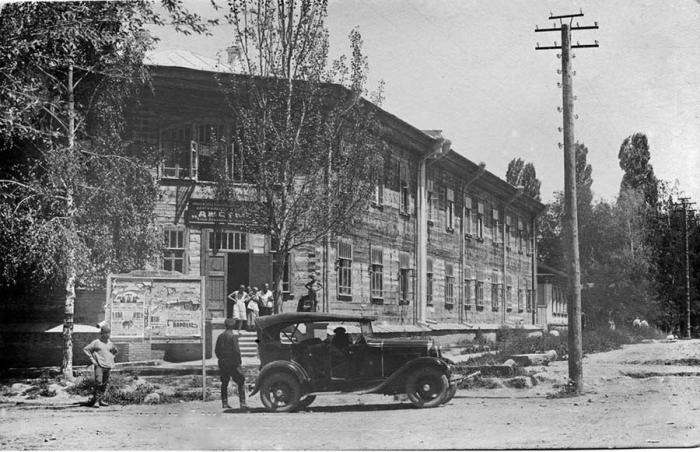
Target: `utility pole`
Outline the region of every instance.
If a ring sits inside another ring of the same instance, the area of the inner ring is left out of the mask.
[[[689,340],[691,337],[691,304],[690,285],[689,252],[688,212],[689,212],[688,206],[696,203],[690,202],[688,198],[680,198],[683,208],[684,215],[683,220],[684,237],[685,277],[686,308],[686,336]]]
[[[540,46],[538,42],[535,50],[561,49],[560,57],[562,61],[562,81],[564,153],[564,174],[565,196],[564,227],[566,242],[566,254],[569,260],[568,271],[568,301],[567,305],[568,321],[569,378],[573,385],[573,392],[580,395],[583,391],[582,348],[580,267],[579,258],[575,159],[574,136],[574,102],[571,63],[571,48],[599,47],[597,41],[593,44],[571,44],[571,30],[598,29],[597,22],[592,26],[573,25],[574,18],[584,16],[583,12],[575,14],[553,16],[550,12],[549,20],[559,20],[559,27],[554,22],[553,27],[542,29],[536,27],[535,32],[561,31],[561,46],[554,42],[554,46]]]

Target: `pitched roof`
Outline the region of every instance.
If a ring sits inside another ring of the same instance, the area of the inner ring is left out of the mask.
[[[228,64],[220,62],[218,60],[194,53],[189,51],[176,49],[177,50],[167,50],[148,53],[144,60],[145,64],[154,66],[175,67],[179,67],[192,69],[211,72],[233,72],[233,68]]]

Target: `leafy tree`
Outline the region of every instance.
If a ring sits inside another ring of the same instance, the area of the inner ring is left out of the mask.
[[[276,289],[276,310],[281,304],[283,271],[289,252],[304,245],[328,239],[330,234],[342,232],[365,207],[370,195],[371,181],[380,167],[376,151],[379,147],[377,127],[372,114],[372,106],[364,100],[367,62],[362,53],[362,38],[356,29],[350,33],[351,55],[327,65],[328,34],[324,24],[327,4],[325,0],[279,1],[238,0],[231,2],[227,19],[234,27],[234,44],[240,52],[243,77],[220,78],[236,122],[239,152],[245,164],[243,169],[248,189],[244,190],[226,174],[219,174],[216,196],[238,210],[245,210],[247,216],[271,238],[273,250],[273,278]]]
[[[650,158],[650,153],[648,140],[645,134],[641,133],[636,133],[624,139],[620,147],[618,155],[620,167],[624,172],[620,188],[620,192],[628,190],[640,190],[643,192],[646,205],[650,207],[655,207],[657,203],[658,191],[658,182],[654,173],[653,168],[649,162]]]
[[[540,200],[540,193],[541,181],[537,179],[535,167],[533,163],[525,163],[521,158],[514,158],[509,163],[506,175],[506,181],[514,186],[523,186],[525,194],[537,200]]]
[[[7,4],[1,9],[0,35],[0,102],[5,107],[0,120],[0,149],[7,164],[1,170],[0,222],[0,249],[3,254],[0,272],[3,284],[10,287],[27,286],[35,290],[38,285],[52,289],[65,289],[62,371],[67,378],[72,378],[72,340],[75,286],[102,284],[107,272],[140,267],[153,256],[158,247],[153,220],[156,187],[149,171],[147,150],[137,148],[125,140],[127,99],[148,76],[142,64],[144,52],[155,42],[145,31],[145,23],[162,23],[149,1],[129,2],[36,2]],[[175,26],[201,32],[200,18],[181,8],[179,2],[167,0],[162,5]]]

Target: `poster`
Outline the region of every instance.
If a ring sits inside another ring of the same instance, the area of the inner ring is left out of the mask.
[[[116,338],[155,338],[200,337],[202,333],[201,328],[202,311],[201,296],[201,280],[111,275],[111,290],[109,291],[107,303],[107,313],[111,323],[112,336]]]

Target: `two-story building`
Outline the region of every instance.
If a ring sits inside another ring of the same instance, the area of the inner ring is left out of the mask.
[[[356,219],[351,233],[331,238],[327,245],[320,243],[297,248],[289,257],[284,280],[287,302],[282,309],[293,310],[311,274],[318,276],[324,288],[319,293],[321,309],[337,312],[361,312],[377,316],[381,323],[409,328],[496,328],[500,326],[537,326],[536,301],[535,220],[543,205],[451,148],[439,131],[422,131],[376,106],[375,113],[383,128],[383,177],[376,185],[368,210]],[[225,296],[241,284],[258,286],[271,280],[271,246],[269,237],[234,210],[213,202],[213,168],[222,166],[244,186],[245,163],[236,156],[235,147],[228,145],[233,125],[215,76],[222,76],[221,65],[203,58],[194,61],[180,53],[171,53],[153,63],[153,92],[143,98],[134,138],[159,149],[163,158],[160,173],[161,198],[157,210],[165,246],[162,269],[206,277],[207,317],[220,324],[231,313]],[[221,146],[230,150],[223,162],[214,157],[221,154]],[[235,74],[223,72],[223,76],[235,78]]]

